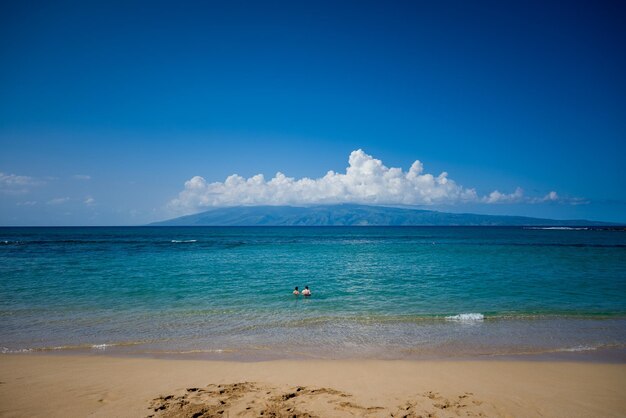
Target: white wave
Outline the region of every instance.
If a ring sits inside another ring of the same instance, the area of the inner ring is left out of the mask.
[[[51,351],[74,350],[83,350],[87,349],[98,350],[103,351],[110,347],[121,346],[127,346],[141,344],[140,342],[131,342],[125,343],[121,343],[99,344],[90,344],[70,345],[56,346],[38,347],[28,348],[12,349],[5,347],[0,347],[0,354],[24,353],[31,352],[46,352]]]
[[[112,346],[112,344],[95,344],[91,346],[92,349],[97,350],[106,350],[106,348]]]
[[[2,347],[0,350],[0,353],[5,354],[24,353],[31,352],[34,350],[32,349],[25,348],[23,349],[10,349],[6,347]]]
[[[484,315],[480,313],[463,313],[457,315],[449,316],[445,317],[446,320],[453,321],[467,322],[478,321],[483,321],[484,319]]]
[[[587,230],[590,228],[582,227],[527,227],[523,229],[543,230]]]
[[[576,352],[589,351],[593,351],[597,350],[597,347],[593,347],[581,345],[573,347],[567,348],[566,348],[558,350],[558,351],[569,352]]]
[[[175,350],[155,351],[145,351],[145,353],[152,354],[192,354],[215,353],[232,353],[238,350],[233,349],[193,349],[191,350],[187,350],[179,351]]]
[[[172,243],[194,243],[198,241],[194,239],[193,239],[191,240],[171,240]]]

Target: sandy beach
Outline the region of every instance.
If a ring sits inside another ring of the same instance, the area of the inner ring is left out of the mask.
[[[449,417],[466,416],[503,417],[626,417],[626,364],[525,361],[313,361],[230,362],[112,357],[107,356],[5,355],[0,357],[0,415],[4,417],[220,417],[224,416],[321,417]]]

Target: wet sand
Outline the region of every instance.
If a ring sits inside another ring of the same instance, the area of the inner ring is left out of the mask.
[[[361,360],[230,362],[112,357],[106,356],[30,355],[0,355],[0,416],[8,417],[281,417],[434,417],[482,416],[487,417],[626,417],[626,364],[586,363],[535,361],[393,361]]]

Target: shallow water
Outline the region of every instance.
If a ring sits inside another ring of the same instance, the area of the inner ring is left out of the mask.
[[[306,356],[329,358],[404,358],[482,356],[609,350],[623,350],[626,345],[626,233],[622,231],[467,227],[137,227],[129,228],[0,228],[0,345],[5,353],[33,350],[112,352],[143,354],[199,353],[219,358],[284,358]],[[312,298],[291,296],[294,286],[311,286]]]

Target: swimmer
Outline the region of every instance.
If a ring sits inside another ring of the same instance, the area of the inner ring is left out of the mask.
[[[298,287],[296,286],[293,292],[293,296],[294,295],[298,296],[300,293]]]
[[[305,288],[302,292],[302,295],[307,296],[311,296],[311,292],[308,287],[309,286],[305,286]]]

